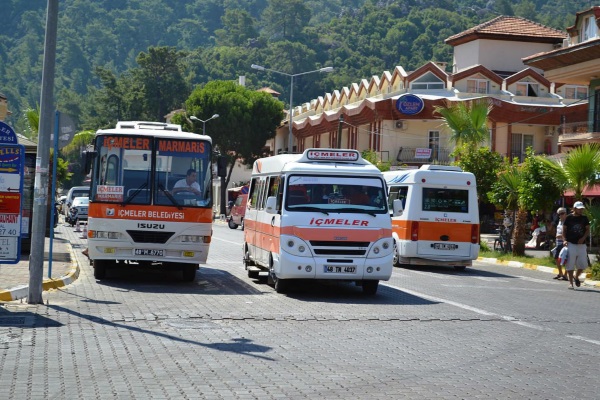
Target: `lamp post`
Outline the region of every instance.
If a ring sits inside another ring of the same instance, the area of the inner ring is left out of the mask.
[[[256,69],[260,71],[268,71],[282,75],[287,76],[291,78],[290,89],[289,112],[289,126],[288,149],[288,153],[292,153],[293,149],[293,133],[292,129],[293,115],[293,97],[294,77],[307,74],[319,72],[326,73],[333,71],[333,67],[326,67],[315,70],[294,74],[290,74],[275,70],[263,67],[252,63],[251,68]]]
[[[205,123],[211,120],[219,117],[219,114],[214,114],[213,116],[206,120],[202,120],[193,115],[191,116],[190,117],[191,120],[202,122],[203,126],[203,129],[202,134],[205,135]]]

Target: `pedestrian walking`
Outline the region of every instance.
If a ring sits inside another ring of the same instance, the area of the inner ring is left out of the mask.
[[[563,228],[563,224],[567,214],[565,207],[560,207],[557,211],[558,221],[555,227],[555,231],[556,247],[552,251],[553,256],[555,260],[558,271],[558,275],[553,278],[559,280],[568,280],[566,269],[563,273],[563,266],[566,264],[562,262],[560,254],[564,244]]]
[[[572,290],[573,282],[577,288],[581,285],[579,277],[588,264],[586,241],[589,236],[590,226],[589,219],[583,213],[585,206],[580,200],[574,203],[572,214],[567,215],[563,223],[563,235],[568,245],[569,250],[569,255],[566,266],[570,287]]]

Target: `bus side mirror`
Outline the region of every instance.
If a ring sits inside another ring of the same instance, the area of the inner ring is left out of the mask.
[[[400,199],[396,199],[394,200],[393,201],[393,216],[398,216],[402,214],[403,213],[403,209],[402,200]]]
[[[96,151],[90,150],[92,151],[84,151],[83,154],[83,171],[85,175],[87,175],[91,172],[92,163],[96,155]]]
[[[218,156],[217,161],[217,176],[222,177],[226,177],[227,175],[227,166],[228,162],[227,157],[223,156]]]
[[[275,196],[271,196],[267,198],[266,205],[266,212],[269,214],[277,214],[277,199]]]

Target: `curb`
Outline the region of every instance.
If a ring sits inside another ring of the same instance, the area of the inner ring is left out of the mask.
[[[80,269],[72,247],[70,243],[68,243],[71,256],[71,269],[65,275],[60,278],[48,278],[43,280],[42,285],[42,291],[46,291],[63,287],[74,282],[79,277]],[[29,285],[23,285],[10,289],[4,290],[0,290],[0,301],[6,302],[18,300],[27,297],[29,293]]]
[[[528,269],[548,273],[554,274],[558,274],[558,269],[553,267],[541,266],[533,264],[525,263],[514,261],[507,261],[499,260],[496,258],[490,258],[478,257],[478,261],[498,264],[507,266],[511,267]],[[600,287],[600,281],[594,281],[586,278],[582,283],[583,285],[590,286]]]

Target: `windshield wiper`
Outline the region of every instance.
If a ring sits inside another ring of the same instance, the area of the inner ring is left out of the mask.
[[[329,213],[318,207],[306,206],[295,206],[291,208],[290,209],[290,210],[299,211],[313,211],[320,212],[326,215],[329,215]]]
[[[132,199],[136,197],[141,191],[142,190],[147,186],[147,182],[145,182],[143,183],[121,204],[125,205],[132,201]]]
[[[160,183],[159,182],[158,187],[167,197],[173,204],[177,206],[177,208],[181,210],[183,208],[179,203],[173,196],[169,191],[167,191],[165,187]]]
[[[348,212],[365,213],[373,217],[376,217],[376,214],[374,212],[359,208],[345,208],[341,209],[336,210],[340,213],[344,212]]]

